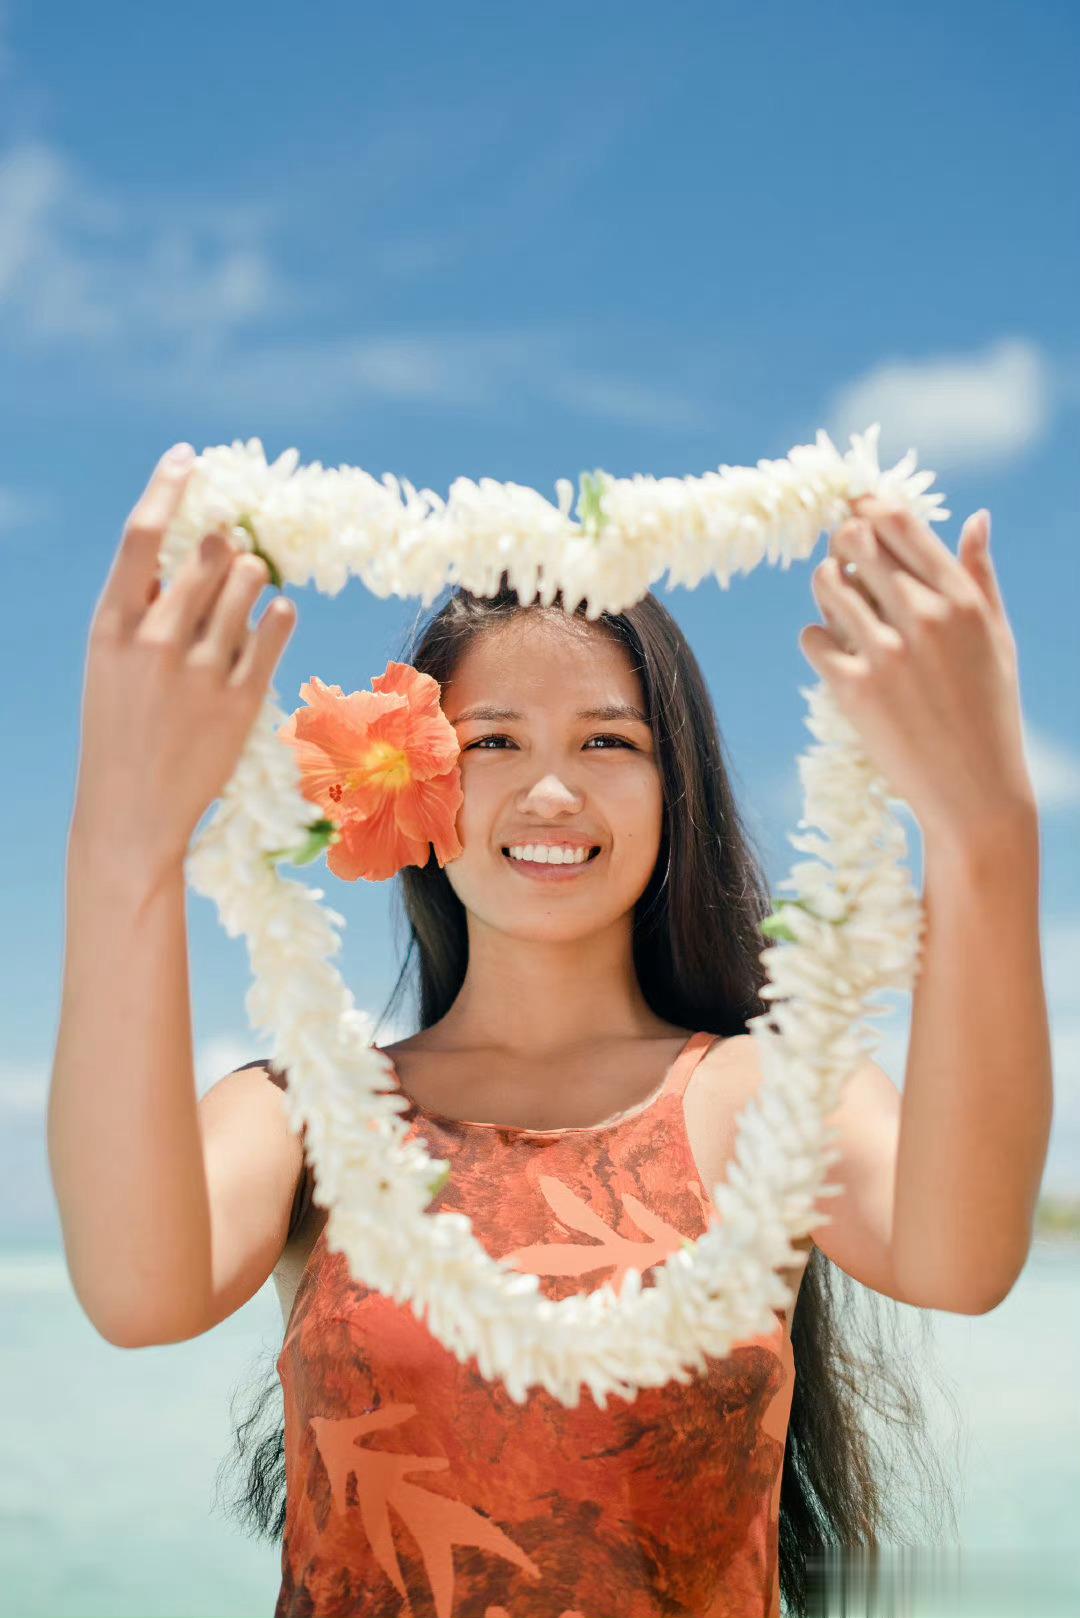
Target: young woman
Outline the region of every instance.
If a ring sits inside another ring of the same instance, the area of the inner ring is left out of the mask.
[[[978,1313],[981,1303],[900,1280],[890,1244],[901,1097],[875,1063],[859,1069],[836,1116],[843,1153],[829,1175],[844,1187],[788,1277],[797,1299],[767,1335],[750,1340],[687,1381],[570,1409],[536,1388],[522,1406],[444,1348],[406,1309],[356,1283],[325,1241],[326,1218],[278,1093],[288,1076],[257,1060],[223,1078],[196,1104],[192,1079],[182,863],[194,826],[228,779],[291,628],[292,609],[273,605],[253,632],[245,620],[266,570],[209,545],[159,598],[152,580],[157,543],[182,492],[184,472],[163,464],[130,522],[92,634],[82,769],[70,844],[68,970],[49,1116],[50,1151],[72,1277],[88,1315],[109,1340],[128,1347],[182,1340],[214,1327],[275,1276],[287,1325],[273,1379],[238,1432],[241,1519],[284,1543],[277,1614],[413,1614],[417,1618],[596,1618],[685,1614],[705,1618],[810,1611],[812,1570],[829,1546],[872,1548],[908,1536],[902,1506],[951,1507],[926,1437],[915,1372],[885,1352],[878,1329],[854,1352],[855,1317],[838,1307],[855,1282],[884,1299]],[[555,1300],[654,1266],[708,1227],[742,1112],[762,1077],[747,1020],[764,1012],[761,923],[772,907],[733,793],[706,684],[678,625],[655,596],[599,620],[519,601],[505,582],[493,599],[455,590],[415,633],[403,659],[435,679],[461,748],[460,857],[399,872],[410,945],[388,1012],[413,972],[419,1031],[384,1047],[411,1126],[452,1169],[430,1211],[463,1210],[489,1251],[541,1277],[541,1293]],[[905,1487],[861,1420],[864,1404],[889,1419],[909,1448]],[[285,1420],[260,1439],[255,1430],[280,1377]],[[923,1545],[937,1533],[928,1516],[915,1531]]]

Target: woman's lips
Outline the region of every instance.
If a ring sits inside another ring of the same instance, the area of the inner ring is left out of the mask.
[[[569,864],[557,864],[539,863],[512,858],[509,854],[504,853],[502,857],[517,873],[529,879],[540,882],[564,882],[573,880],[598,863],[603,854],[603,850],[580,863]]]

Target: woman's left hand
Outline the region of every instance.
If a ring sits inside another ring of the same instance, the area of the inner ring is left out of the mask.
[[[866,753],[884,777],[889,791],[909,804],[925,835],[963,842],[975,831],[1004,822],[1022,805],[1034,809],[1035,797],[1024,752],[1016,646],[988,551],[990,514],[983,509],[966,520],[956,557],[929,527],[902,507],[868,494],[852,502],[853,516],[837,529],[812,581],[816,601],[829,626],[809,625],[799,633],[800,650],[831,690],[839,708],[860,733]],[[848,560],[857,563],[858,583],[840,571]]]

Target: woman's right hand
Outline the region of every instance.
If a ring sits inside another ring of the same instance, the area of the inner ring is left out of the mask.
[[[129,517],[91,625],[84,688],[81,749],[71,832],[95,846],[107,844],[151,878],[182,864],[196,826],[231,778],[296,620],[295,605],[282,595],[272,600],[254,630],[247,614],[270,576],[262,558],[235,549],[222,533],[208,536],[190,553],[165,592],[160,588],[159,551],[163,537],[182,501],[194,458],[176,459],[169,453],[161,461]]]

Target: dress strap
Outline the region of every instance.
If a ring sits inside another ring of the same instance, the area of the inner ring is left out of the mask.
[[[710,1048],[724,1036],[702,1029],[692,1035],[676,1058],[670,1070],[662,1093],[665,1097],[670,1096],[682,1097],[694,1070]]]

